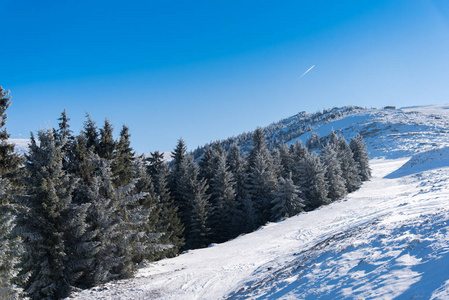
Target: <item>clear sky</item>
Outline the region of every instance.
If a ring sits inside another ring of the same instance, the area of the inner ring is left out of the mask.
[[[100,127],[108,117],[119,133],[122,123],[130,127],[133,146],[139,153],[173,150],[178,138],[183,137],[191,150],[209,141],[225,138],[266,125],[304,110],[310,112],[336,106],[353,105],[368,107],[425,105],[449,102],[449,1],[416,0],[322,1],[244,1],[152,1],[22,0],[0,0],[1,39],[0,48],[0,85],[12,91],[13,103],[8,112],[8,130],[14,138],[28,138],[30,131],[57,126],[57,119],[63,109],[67,109],[73,131],[79,133],[87,111]]]

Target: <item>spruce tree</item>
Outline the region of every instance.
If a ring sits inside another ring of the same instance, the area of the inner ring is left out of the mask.
[[[70,254],[77,252],[72,247],[86,247],[82,240],[80,245],[76,242],[83,233],[84,214],[76,215],[72,214],[71,197],[75,182],[63,169],[62,163],[63,157],[62,147],[56,144],[52,130],[38,132],[40,144],[38,147],[33,135],[32,137],[26,164],[27,174],[26,180],[27,190],[27,196],[23,199],[26,209],[26,213],[22,215],[21,220],[22,230],[24,230],[24,241],[28,251],[23,267],[25,272],[30,272],[30,276],[25,284],[25,290],[32,299],[49,299],[66,297],[69,293],[73,284],[80,275],[79,265],[73,264],[72,259],[80,258]],[[69,236],[74,232],[78,236]],[[79,231],[73,230],[75,228],[81,229]]]
[[[100,130],[100,136],[98,153],[100,157],[105,158],[103,159],[111,160],[114,158],[114,154],[116,145],[115,141],[113,137],[113,126],[108,119],[105,119],[104,126]]]
[[[340,163],[343,178],[345,181],[346,190],[349,192],[353,192],[359,188],[361,184],[361,180],[359,174],[359,170],[356,162],[353,157],[353,154],[346,140],[341,136],[331,132],[331,138],[329,139],[329,143],[334,144],[337,153],[337,157]]]
[[[287,180],[280,176],[274,195],[272,211],[272,220],[279,220],[283,218],[287,218],[295,215],[302,211],[305,207],[304,202],[299,196],[300,192],[298,188],[294,184],[290,174]]]
[[[326,169],[320,160],[320,158],[317,153],[307,151],[303,159],[299,162],[297,170],[298,178],[298,185],[300,188],[306,206],[306,210],[312,210],[322,205],[331,203],[328,197],[328,188],[325,176]]]
[[[342,176],[342,172],[340,164],[335,149],[335,145],[329,143],[324,149],[322,153],[322,160],[326,168],[325,178],[328,184],[328,197],[333,201],[341,198],[345,196],[347,192],[345,186],[345,182]]]
[[[215,170],[216,172],[217,159],[218,153],[214,150],[212,146],[210,146],[205,149],[203,156],[200,159],[198,163],[199,169],[199,178],[204,179],[209,183],[210,181],[214,176]]]
[[[207,224],[209,206],[208,203],[209,195],[205,194],[208,188],[206,181],[203,179],[199,180],[193,177],[192,184],[193,192],[191,196],[191,219],[187,226],[186,239],[186,248],[191,249],[201,248],[208,245],[210,236],[210,229]]]
[[[85,114],[87,119],[84,123],[84,127],[83,129],[85,134],[87,146],[88,149],[91,149],[94,153],[98,153],[99,149],[99,135],[98,130],[96,124],[91,118],[89,114]]]
[[[293,161],[292,156],[286,144],[280,144],[279,149],[280,163],[282,167],[281,174],[282,177],[286,178],[291,175],[289,174],[292,172],[293,166]]]
[[[322,147],[320,139],[320,135],[318,133],[314,132],[309,136],[308,140],[307,138],[306,147],[309,149],[319,149]]]
[[[173,199],[174,203],[178,209],[178,214],[182,224],[187,229],[190,214],[188,202],[190,200],[186,197],[186,193],[185,191],[190,181],[190,176],[193,169],[193,160],[187,160],[186,147],[184,141],[181,139],[179,139],[176,147],[172,153],[173,160],[172,162],[173,166],[173,170],[171,174],[170,185],[170,189]]]
[[[229,166],[229,170],[233,175],[234,188],[236,195],[236,199],[237,209],[235,213],[236,221],[238,225],[238,232],[249,232],[255,228],[255,214],[253,204],[246,188],[246,159],[241,155],[240,149],[236,143],[231,145],[229,153],[227,156],[227,165]]]
[[[368,181],[371,177],[371,170],[369,166],[369,160],[366,143],[358,132],[355,137],[351,138],[350,145],[351,150],[353,154],[354,159],[358,165],[359,175],[362,181]]]
[[[165,234],[161,237],[161,243],[167,245],[171,245],[171,247],[165,249],[163,255],[170,257],[175,256],[184,245],[184,237],[183,239],[184,228],[178,215],[178,208],[174,203],[169,190],[168,185],[169,171],[168,167],[165,163],[161,165],[157,175],[154,179],[155,182],[156,192],[160,200],[161,207],[160,224],[162,230]]]
[[[236,195],[234,188],[233,174],[229,170],[226,161],[226,154],[223,152],[218,158],[218,163],[214,175],[210,182],[211,200],[210,198],[211,214],[210,212],[209,222],[212,233],[211,239],[215,242],[223,242],[237,235],[238,227],[237,225],[238,219]]]
[[[163,153],[159,152],[160,151],[150,152],[150,157],[146,159],[147,163],[148,163],[147,170],[148,173],[153,179],[158,178],[161,171],[163,167],[163,165],[165,165]],[[156,190],[157,192],[157,186],[155,186]]]
[[[264,224],[271,219],[271,211],[272,207],[273,193],[276,187],[276,179],[271,167],[271,162],[267,161],[263,153],[258,153],[254,159],[254,164],[249,170],[247,180],[247,188],[256,213],[256,225],[259,226]]]
[[[12,180],[17,177],[18,167],[22,162],[22,160],[14,151],[14,144],[8,143],[8,139],[10,135],[8,133],[5,126],[7,117],[6,111],[9,107],[11,103],[11,98],[9,95],[9,91],[5,91],[0,85],[0,175],[3,179],[6,175],[6,177]]]
[[[16,235],[13,230],[16,226],[16,218],[14,212],[15,211],[10,203],[10,194],[11,188],[6,179],[0,178],[0,299],[18,299],[22,296],[23,290],[19,287],[27,278],[26,274],[19,276],[19,272],[21,271],[19,264],[23,253],[23,248],[21,238]]]
[[[9,135],[5,127],[7,118],[6,111],[10,104],[10,99],[9,92],[0,87],[0,184],[0,299],[18,299],[22,294],[22,290],[19,286],[27,279],[27,273],[19,275],[20,269],[19,264],[23,251],[22,241],[15,231],[16,225],[16,215],[19,208],[13,197],[20,189],[17,179],[19,174],[19,165],[23,161],[18,155],[14,153],[14,145],[8,142]]]
[[[135,158],[134,152],[130,144],[130,136],[128,127],[124,125],[120,133],[120,137],[116,149],[116,155],[112,165],[112,170],[115,177],[114,179],[114,183],[116,187],[120,186],[124,186],[132,182],[133,176],[133,162]]]

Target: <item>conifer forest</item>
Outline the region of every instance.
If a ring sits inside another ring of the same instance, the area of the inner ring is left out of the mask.
[[[130,139],[132,130],[126,126],[119,128],[119,138],[114,138],[114,125],[107,119],[101,124],[97,124],[87,114],[81,132],[75,133],[71,130],[69,114],[64,110],[59,117],[57,128],[49,128],[32,133],[26,155],[17,155],[7,133],[7,110],[11,103],[10,92],[0,88],[0,299],[61,299],[69,296],[72,291],[89,288],[114,280],[132,277],[140,264],[178,255],[182,251],[205,247],[213,243],[221,243],[255,230],[268,222],[275,222],[331,203],[356,190],[371,177],[366,145],[359,133],[348,141],[334,131],[329,136],[321,137],[314,133],[304,145],[300,142],[285,144],[280,140],[272,142],[261,128],[247,135],[248,147],[243,147],[236,139],[212,143],[190,153],[180,138],[169,162],[164,159],[163,153],[156,151],[148,155],[139,155],[133,150]]]

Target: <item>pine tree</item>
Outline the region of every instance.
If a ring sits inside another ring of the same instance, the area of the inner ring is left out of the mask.
[[[186,147],[184,141],[180,138],[177,145],[175,149],[172,153],[173,161],[173,171],[171,174],[170,185],[170,189],[173,197],[174,203],[178,209],[178,214],[182,224],[187,229],[188,221],[189,223],[190,208],[188,204],[189,199],[186,196],[187,193],[185,191],[190,182],[190,176],[193,171],[193,160],[187,160]]]
[[[114,179],[114,183],[116,187],[120,186],[124,186],[132,182],[133,176],[133,162],[135,158],[135,155],[130,145],[130,137],[129,130],[127,126],[123,126],[123,127],[120,133],[120,138],[117,144],[116,151],[116,155],[112,165],[112,170],[115,177]]]
[[[160,166],[157,176],[154,178],[155,182],[156,192],[160,200],[161,206],[162,206],[160,218],[160,225],[164,234],[161,238],[161,244],[171,245],[171,247],[165,249],[164,256],[171,257],[175,256],[184,245],[184,237],[183,239],[184,228],[178,215],[178,208],[174,203],[169,191],[168,187],[169,169],[165,163]]]
[[[214,176],[215,171],[216,169],[218,152],[213,149],[214,148],[210,146],[205,149],[205,150],[203,155],[199,161],[198,163],[199,169],[199,178],[204,179],[209,183],[210,181]]]
[[[281,144],[279,147],[279,151],[280,161],[282,167],[281,176],[285,178],[289,176],[292,171],[293,167],[293,161],[292,156],[288,148],[285,144]]]
[[[208,187],[206,181],[203,179],[198,181],[195,177],[192,180],[193,192],[191,196],[191,219],[187,226],[186,241],[186,248],[191,249],[201,248],[207,246],[209,241],[210,229],[207,224],[209,206],[208,203],[209,195],[205,194]]]
[[[84,123],[84,131],[86,139],[86,143],[87,148],[92,150],[94,153],[98,153],[99,147],[99,135],[98,130],[96,124],[91,118],[89,114],[85,114],[87,119]]]
[[[134,162],[134,177],[136,194],[144,193],[143,197],[137,202],[136,208],[140,208],[139,214],[143,214],[147,221],[140,221],[141,225],[136,227],[137,234],[134,234],[133,239],[133,262],[138,263],[144,260],[151,261],[160,258],[165,249],[171,247],[170,245],[163,245],[159,243],[160,239],[165,233],[160,225],[161,221],[160,218],[162,207],[159,196],[155,192],[153,183],[151,177],[146,171],[145,161],[143,156],[138,156]]]
[[[13,231],[16,225],[15,220],[14,210],[11,206],[10,201],[10,191],[11,189],[6,179],[0,179],[0,299],[19,299],[22,295],[23,292],[20,286],[27,278],[26,274],[21,276],[18,275],[21,270],[19,266],[20,260],[23,254],[23,248],[21,238],[16,235]]]
[[[14,144],[8,143],[9,135],[5,127],[6,123],[7,116],[6,111],[9,107],[11,103],[11,98],[9,95],[9,91],[5,91],[0,85],[0,175],[3,179],[6,175],[6,177],[12,180],[17,176],[18,167],[22,162],[21,158],[14,152]]]
[[[96,233],[93,239],[97,246],[95,250],[91,253],[93,260],[91,264],[85,269],[83,274],[79,280],[79,286],[83,288],[88,288],[120,277],[112,271],[114,267],[118,266],[120,259],[115,241],[120,239],[121,235],[119,228],[120,224],[120,220],[117,215],[119,204],[115,198],[115,189],[112,183],[112,174],[110,168],[110,163],[91,152],[85,159],[87,164],[93,166],[93,171],[91,180],[84,185],[79,186],[75,195],[75,199],[81,202],[91,204],[87,216],[87,221],[92,231]]]
[[[247,181],[246,176],[246,162],[245,158],[241,154],[240,149],[236,143],[231,145],[229,153],[227,157],[227,164],[229,167],[229,171],[233,174],[234,188],[236,195],[237,210],[235,211],[236,222],[238,225],[238,233],[249,232],[255,228],[255,213],[253,205],[245,186]]]
[[[209,219],[209,222],[212,233],[212,240],[215,242],[223,242],[237,235],[238,231],[237,223],[239,220],[237,219],[238,215],[237,210],[236,196],[234,188],[233,176],[231,172],[230,172],[226,163],[226,154],[223,152],[218,158],[217,167],[213,177],[210,182],[210,186],[211,196],[210,201],[211,211]]]
[[[355,137],[351,138],[350,145],[353,155],[354,160],[358,163],[359,175],[362,181],[368,181],[371,177],[371,170],[369,166],[369,159],[367,151],[367,147],[365,142],[358,132]]]
[[[38,132],[40,143],[39,147],[32,135],[26,166],[28,174],[26,180],[28,196],[24,197],[24,201],[27,211],[21,218],[21,224],[24,231],[24,241],[28,250],[23,270],[31,274],[25,285],[25,289],[32,299],[62,298],[68,295],[74,282],[80,275],[78,265],[74,265],[70,259],[74,259],[71,247],[83,247],[87,245],[83,243],[68,242],[78,240],[79,236],[83,234],[84,215],[72,215],[71,196],[75,182],[63,169],[62,165],[63,153],[60,146],[56,145],[52,130]],[[70,236],[77,227],[82,229],[77,232],[78,236]]]
[[[264,224],[270,220],[273,196],[273,193],[276,187],[276,179],[271,167],[271,163],[264,158],[263,152],[256,155],[254,161],[254,165],[249,169],[247,180],[247,188],[256,213],[256,224],[259,226]]]
[[[298,185],[300,188],[306,206],[306,210],[312,210],[322,205],[330,203],[328,196],[328,187],[325,178],[326,167],[321,162],[318,154],[311,152],[306,152],[305,156],[299,163],[297,168],[298,180]]]
[[[248,167],[251,168],[255,165],[256,161],[256,156],[261,155],[267,162],[270,160],[270,156],[268,151],[267,149],[265,137],[261,128],[259,128],[253,133],[252,140],[252,147],[249,153],[248,160]]]
[[[299,195],[300,191],[294,184],[290,174],[287,180],[280,176],[274,195],[272,211],[272,220],[279,220],[283,218],[287,218],[293,216],[304,210],[305,205]]]
[[[337,135],[333,132],[332,132],[328,143],[334,144],[337,153],[337,157],[340,163],[343,178],[345,181],[346,190],[349,192],[353,192],[359,188],[361,184],[361,180],[359,174],[359,170],[356,162],[353,157],[353,154],[346,140],[341,136]]]
[[[100,130],[100,136],[98,153],[100,157],[108,160],[112,160],[114,157],[116,144],[113,137],[113,126],[108,119],[105,119],[104,126]]]
[[[308,140],[307,138],[306,147],[309,149],[319,149],[322,147],[320,139],[320,135],[318,133],[314,132],[309,136]]]
[[[264,135],[262,130],[259,128],[254,133],[252,137],[252,148],[249,154],[248,159],[246,179],[246,188],[248,192],[248,196],[247,201],[251,200],[255,213],[256,226],[260,226],[270,220],[273,193],[276,186],[276,174],[274,173],[272,159],[267,149]]]
[[[17,299],[21,297],[23,290],[19,287],[27,278],[27,273],[19,276],[20,268],[19,263],[23,253],[23,248],[21,239],[14,230],[16,227],[16,217],[18,206],[13,199],[13,195],[19,191],[20,187],[17,182],[17,178],[19,174],[19,166],[23,160],[18,155],[14,153],[14,145],[8,143],[9,135],[5,127],[7,118],[6,111],[10,104],[10,99],[9,92],[0,87],[0,184],[0,299]]]
[[[151,156],[145,160],[148,162],[147,171],[150,176],[154,179],[158,177],[164,164],[165,164],[164,159],[164,155],[158,151],[157,151],[149,153]],[[157,191],[157,185],[156,188],[156,193]]]
[[[324,149],[322,153],[322,160],[324,164],[327,168],[326,169],[325,177],[328,184],[328,197],[333,201],[341,198],[345,196],[347,192],[345,186],[345,182],[342,176],[341,166],[336,153],[335,149],[335,145],[329,143]]]

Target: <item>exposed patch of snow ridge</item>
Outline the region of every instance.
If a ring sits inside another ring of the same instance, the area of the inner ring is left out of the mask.
[[[449,171],[448,156],[449,134],[442,131],[447,122],[447,116],[437,117],[395,110],[365,112],[338,129],[347,136],[352,136],[358,131],[362,131],[369,144],[372,160],[373,178],[360,189],[341,200],[312,212],[304,213],[278,223],[270,223],[253,233],[241,236],[229,242],[198,250],[190,251],[175,258],[156,262],[141,270],[135,279],[115,282],[73,295],[78,299],[318,299],[449,299],[449,213],[447,209],[449,200]]]

